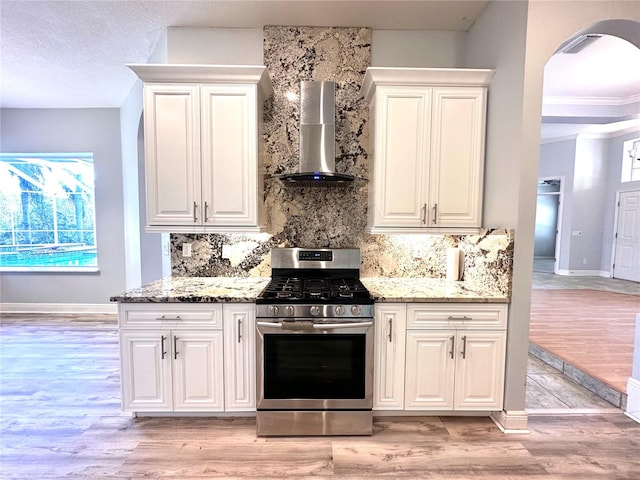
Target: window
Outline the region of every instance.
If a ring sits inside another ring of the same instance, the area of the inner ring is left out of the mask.
[[[620,182],[640,181],[640,138],[635,139],[624,142],[623,147],[622,177]]]
[[[95,224],[93,153],[18,154],[0,153],[0,271],[98,271]]]

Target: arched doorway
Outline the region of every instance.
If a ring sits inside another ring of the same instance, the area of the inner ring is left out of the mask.
[[[587,303],[602,289],[623,295],[634,292],[634,284],[605,284],[611,259],[616,205],[616,193],[620,188],[620,171],[622,167],[623,143],[636,135],[640,136],[640,65],[640,24],[627,20],[605,20],[575,34],[562,43],[545,67],[539,178],[562,177],[565,181],[563,209],[566,216],[559,222],[561,235],[555,272],[563,275],[539,274],[534,271],[530,331],[531,350],[594,390],[599,390],[598,381],[613,382],[624,394],[625,386],[604,372],[593,368],[593,362],[581,355],[586,352],[609,371],[620,369],[620,357],[598,349],[598,344],[590,347],[588,338],[580,338],[581,333],[589,329],[584,320],[587,315],[575,319],[576,324],[566,321],[583,309],[592,310],[598,306]],[[629,343],[618,348],[628,353],[628,377],[631,373],[633,329],[628,334]],[[530,374],[527,380],[527,399],[540,386]],[[589,408],[590,403],[574,399],[563,408]],[[595,324],[595,337],[607,343],[601,336],[608,329]],[[608,396],[604,388],[598,392],[614,404],[617,399]],[[576,297],[563,294],[564,290],[581,291]],[[556,297],[564,301],[561,307],[554,303]],[[601,322],[612,321],[604,313]],[[574,343],[578,348],[559,348]],[[554,396],[567,398],[568,392]],[[544,310],[543,305],[559,311]]]

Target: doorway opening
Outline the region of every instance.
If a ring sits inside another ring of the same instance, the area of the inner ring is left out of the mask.
[[[561,206],[562,184],[562,178],[540,178],[538,182],[537,193],[536,221],[535,226],[534,260],[533,267],[534,271],[545,273],[557,273],[561,222]]]

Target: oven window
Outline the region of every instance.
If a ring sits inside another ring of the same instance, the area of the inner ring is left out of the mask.
[[[265,334],[264,339],[264,399],[361,399],[365,397],[365,350],[366,336],[361,334],[322,335],[318,334]]]

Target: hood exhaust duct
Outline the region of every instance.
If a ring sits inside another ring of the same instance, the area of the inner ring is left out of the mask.
[[[335,173],[335,83],[327,81],[300,81],[300,146],[299,173],[281,175],[280,179],[290,183],[295,186],[306,187],[311,186],[328,187],[349,186],[356,178],[352,175]]]

